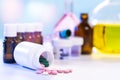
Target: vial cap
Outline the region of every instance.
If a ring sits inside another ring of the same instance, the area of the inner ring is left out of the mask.
[[[43,24],[37,23],[39,24],[35,24],[35,31],[37,31],[42,32],[43,30]]]
[[[25,32],[26,29],[24,23],[22,24],[17,24],[17,32]]]
[[[12,24],[4,24],[4,36],[9,37],[16,37],[17,35],[17,31],[16,26],[18,25],[14,24],[10,23]]]
[[[34,32],[35,30],[35,25],[34,25],[31,23],[28,23],[24,24],[24,25],[26,29],[26,32]]]

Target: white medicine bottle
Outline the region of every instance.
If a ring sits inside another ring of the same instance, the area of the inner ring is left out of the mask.
[[[14,54],[14,56],[16,63],[22,66],[27,67],[33,69],[38,69],[42,68],[42,65],[45,65],[45,67],[49,67],[53,62],[54,58],[52,51],[51,49],[51,51],[47,49],[49,48],[46,48],[50,46],[47,46],[47,47],[40,44],[35,43],[26,41],[24,41],[20,43],[15,47]]]

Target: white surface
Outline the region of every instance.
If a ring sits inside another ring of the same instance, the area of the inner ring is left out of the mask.
[[[91,59],[90,56],[82,56],[81,58],[73,60],[67,61],[55,61],[55,65],[53,66],[54,65],[50,66],[58,69],[61,68],[70,68],[74,71],[72,73],[68,74],[49,75],[41,74],[43,75],[37,74],[36,75],[35,71],[28,69],[22,67],[16,64],[5,64],[1,61],[0,64],[0,76],[1,80],[81,80],[79,79],[84,80],[120,80],[120,61],[109,61],[111,60],[102,61],[104,60],[100,61],[96,61]],[[1,60],[2,59],[1,57],[0,57]]]
[[[73,70],[73,72],[69,74],[63,74],[53,75],[49,75],[41,74],[43,75],[37,74],[36,75],[35,71],[25,68],[22,67],[16,64],[7,64],[3,63],[2,58],[2,53],[1,48],[2,48],[0,44],[0,79],[3,80],[120,80],[120,60],[105,60],[107,59],[101,60],[95,60],[93,59],[89,56],[80,56],[79,58],[71,59],[73,60],[55,61],[54,64],[50,67],[53,68],[57,69],[62,68],[67,69],[69,68]],[[22,57],[21,58],[22,60]]]

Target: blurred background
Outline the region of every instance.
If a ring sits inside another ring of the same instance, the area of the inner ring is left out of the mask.
[[[0,0],[0,39],[3,39],[3,24],[8,23],[23,23],[38,22],[43,23],[44,26],[43,31],[43,36],[45,36],[51,34],[52,31],[56,24],[63,15],[65,12],[65,0]],[[91,13],[95,7],[103,1],[105,0],[73,0],[73,12],[79,20],[80,13],[84,13],[82,12],[88,13],[91,18]]]

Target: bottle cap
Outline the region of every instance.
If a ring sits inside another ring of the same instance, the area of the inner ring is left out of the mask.
[[[59,32],[60,38],[67,38],[71,36],[71,30],[67,29],[68,30],[64,30]]]
[[[4,24],[4,36],[9,37],[16,37],[17,35],[17,31],[16,26],[18,25],[14,24]]]
[[[17,24],[17,32],[25,32],[25,25],[23,24]]]
[[[35,31],[39,31],[42,32],[43,30],[43,24],[37,23],[39,24],[35,24]]]
[[[88,20],[88,14],[86,13],[82,13],[81,16],[81,20]]]
[[[24,24],[24,25],[26,29],[26,32],[34,32],[35,30],[35,26],[31,23],[28,23]]]

